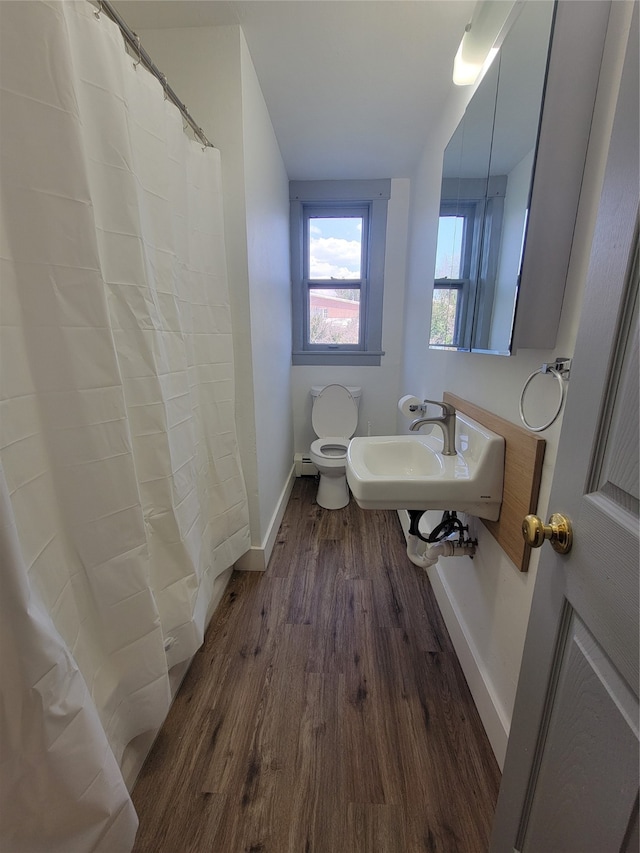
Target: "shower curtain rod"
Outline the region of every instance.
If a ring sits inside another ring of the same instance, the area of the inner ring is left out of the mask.
[[[140,37],[134,32],[130,28],[109,0],[89,0],[98,10],[97,14],[103,11],[118,25],[125,40],[134,51],[143,65],[160,81],[165,94],[180,111],[184,119],[189,125],[200,142],[206,147],[216,148],[207,138],[203,131],[196,123],[188,111],[185,105],[181,102],[172,88],[168,83],[165,75],[160,71],[144,48],[142,47]]]

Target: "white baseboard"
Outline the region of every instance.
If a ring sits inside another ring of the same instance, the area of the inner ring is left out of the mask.
[[[235,564],[234,568],[243,571],[265,571],[272,553],[275,542],[295,481],[295,467],[292,466],[269,526],[267,534],[261,546],[252,546]]]
[[[479,714],[501,772],[503,768],[508,738],[508,725],[496,696],[493,687],[489,681],[478,658],[477,650],[469,637],[441,572],[437,564],[427,570],[436,599]]]
[[[509,724],[492,684],[486,673],[476,646],[469,635],[454,598],[437,563],[427,571],[434,594],[468,685],[501,772],[503,768],[509,731]],[[406,537],[409,525],[408,512],[399,510],[398,514]]]

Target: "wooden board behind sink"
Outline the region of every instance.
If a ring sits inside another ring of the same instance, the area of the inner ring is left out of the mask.
[[[455,408],[505,438],[505,463],[503,497],[499,521],[481,520],[520,571],[528,571],[531,549],[523,540],[521,529],[523,519],[528,514],[537,512],[537,507],[546,442],[537,435],[449,392],[443,394],[444,401],[452,404]]]

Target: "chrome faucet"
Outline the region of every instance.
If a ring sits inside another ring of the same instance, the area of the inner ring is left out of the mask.
[[[415,409],[425,412],[428,404],[440,406],[442,410],[442,415],[434,417],[419,417],[412,422],[408,428],[412,431],[417,431],[423,426],[429,424],[438,424],[442,430],[443,436],[443,455],[458,455],[455,446],[456,416],[455,408],[450,403],[428,400],[424,400],[422,405],[414,407]]]

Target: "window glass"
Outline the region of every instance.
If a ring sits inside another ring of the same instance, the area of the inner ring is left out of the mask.
[[[434,290],[432,310],[430,338],[430,346],[457,346],[457,330],[459,326],[460,288],[456,286],[452,287],[443,287],[437,285]]]
[[[435,275],[435,279],[462,279],[463,251],[463,242],[465,223],[465,216],[440,216],[439,221]]]
[[[360,337],[360,288],[344,288],[332,289],[320,288],[310,288],[309,293],[309,316],[310,320],[309,341],[313,344],[358,344]]]
[[[362,267],[362,243],[363,221],[362,217],[331,217],[311,216],[308,220],[309,233],[308,237],[309,255],[309,280],[360,279]]]

